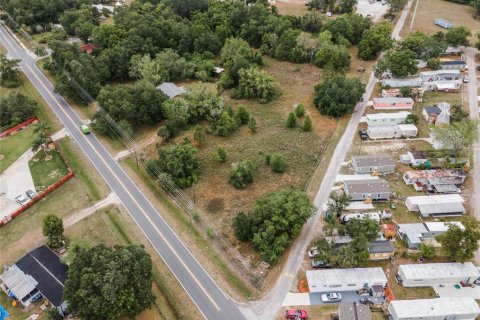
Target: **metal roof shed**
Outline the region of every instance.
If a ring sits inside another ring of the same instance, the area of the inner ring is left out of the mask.
[[[432,215],[437,215],[435,216],[444,215],[462,215],[466,212],[463,206],[464,199],[460,195],[456,194],[449,194],[445,195],[417,196],[407,197],[405,204],[408,210],[414,212],[420,212],[422,216],[426,217]]]
[[[461,319],[465,320],[474,319],[480,314],[480,308],[477,303],[473,298],[438,298],[436,299],[397,300],[391,302],[388,308],[390,314],[394,320],[405,320],[403,319],[414,320],[427,319],[431,320],[442,319]]]
[[[386,286],[387,280],[382,268],[377,267],[375,268],[362,268],[340,269],[308,270],[306,272],[306,276],[309,287],[310,293],[317,292],[346,291],[355,291],[364,288],[370,288],[374,285],[379,285]]]
[[[398,275],[402,280],[403,287],[416,287],[431,286],[441,284],[451,284],[458,283],[462,281],[472,283],[480,277],[480,272],[474,264],[470,262],[463,263],[438,263],[416,264],[407,264],[399,266]]]
[[[157,89],[161,90],[164,94],[168,96],[170,99],[183,94],[187,92],[183,87],[179,87],[173,83],[169,82],[165,82],[156,87],[158,88]]]

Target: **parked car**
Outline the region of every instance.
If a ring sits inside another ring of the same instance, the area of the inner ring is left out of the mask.
[[[27,190],[26,193],[27,197],[31,198],[29,199],[34,199],[37,195],[37,193],[31,190]]]
[[[361,139],[362,140],[366,140],[368,139],[368,135],[366,131],[364,130],[359,130],[359,135]]]
[[[313,268],[330,268],[330,264],[327,262],[320,260],[315,260],[311,262],[312,269]]]
[[[300,319],[307,319],[308,317],[307,313],[305,310],[295,309],[288,309],[290,310],[286,310],[285,318],[295,320]]]
[[[319,255],[320,252],[319,251],[317,248],[318,247],[312,247],[308,252],[309,259],[310,258],[312,259]]]
[[[39,301],[43,298],[43,296],[40,292],[36,294],[31,300],[32,303],[35,303]]]
[[[19,196],[15,197],[15,201],[21,205],[25,204],[29,199],[26,197],[22,195],[17,195]]]
[[[340,293],[332,292],[330,293],[328,293],[321,295],[321,298],[322,302],[327,303],[331,303],[340,302],[342,299],[342,297]]]
[[[469,82],[469,78],[465,76],[463,78],[463,83],[468,83]]]
[[[84,124],[84,125],[81,126],[81,129],[84,134],[89,134],[90,132],[90,130],[88,126]]]

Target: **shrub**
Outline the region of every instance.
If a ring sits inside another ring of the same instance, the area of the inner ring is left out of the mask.
[[[297,125],[297,117],[296,117],[294,112],[290,112],[287,119],[287,127],[290,128],[295,128]]]
[[[304,122],[303,127],[302,126],[303,131],[308,132],[312,131],[313,127],[312,128],[312,123],[310,117],[307,115],[305,118]]]
[[[302,117],[305,113],[305,108],[303,104],[298,104],[295,108],[295,114],[298,118]]]
[[[436,58],[431,58],[427,60],[427,68],[431,69],[432,70],[436,70],[440,69],[440,65],[441,65],[440,59]]]
[[[189,187],[198,180],[199,167],[197,155],[198,150],[189,143],[184,143],[184,144],[172,146],[168,148],[158,150],[159,160],[157,162],[161,170],[171,175],[173,180],[178,187],[183,188]]]
[[[238,73],[240,77],[239,80],[239,85],[236,94],[240,97],[248,99],[258,99],[261,103],[265,103],[273,100],[277,98],[280,94],[280,89],[278,85],[275,81],[273,77],[265,71],[259,69],[255,67],[248,69],[241,69]]]
[[[243,160],[238,163],[234,164],[230,172],[229,183],[238,189],[243,189],[249,184],[253,182],[253,175],[254,167],[253,163],[249,160]]]
[[[235,114],[235,118],[237,121],[239,125],[244,125],[248,123],[250,119],[250,115],[245,106],[244,105],[240,105],[237,110]]]
[[[224,147],[221,146],[217,148],[216,153],[216,158],[218,162],[222,163],[226,162],[227,158],[227,153]]]
[[[196,125],[194,128],[194,134],[193,138],[201,144],[202,144],[205,142],[206,138],[206,134],[204,129],[200,125]]]
[[[251,117],[248,123],[248,127],[252,133],[255,133],[257,130],[257,124],[256,120],[252,117]]]
[[[271,167],[274,172],[278,173],[282,173],[286,171],[287,166],[284,159],[279,155],[275,154],[268,156],[267,158],[267,162]]]
[[[232,226],[234,230],[235,235],[239,241],[250,241],[253,235],[251,225],[248,217],[245,213],[241,212],[240,212],[233,220]]]
[[[216,122],[214,126],[214,134],[220,136],[229,136],[237,127],[237,123],[235,119],[229,115],[227,111],[224,111]]]

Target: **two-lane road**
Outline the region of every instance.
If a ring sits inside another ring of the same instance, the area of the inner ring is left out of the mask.
[[[0,24],[0,40],[7,49],[9,58],[23,59],[20,64],[22,70],[61,121],[72,137],[95,167],[112,190],[118,197],[134,220],[206,319],[244,319],[236,304],[225,295],[148,200],[131,180],[119,165],[93,134],[85,135],[80,130],[82,120],[62,97],[54,92],[54,87],[36,66],[34,57]]]

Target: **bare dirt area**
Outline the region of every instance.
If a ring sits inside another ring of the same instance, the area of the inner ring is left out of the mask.
[[[309,1],[303,0],[279,0],[281,1],[277,1],[275,5],[278,9],[279,13],[283,15],[291,15],[300,16],[309,10],[305,4]]]

